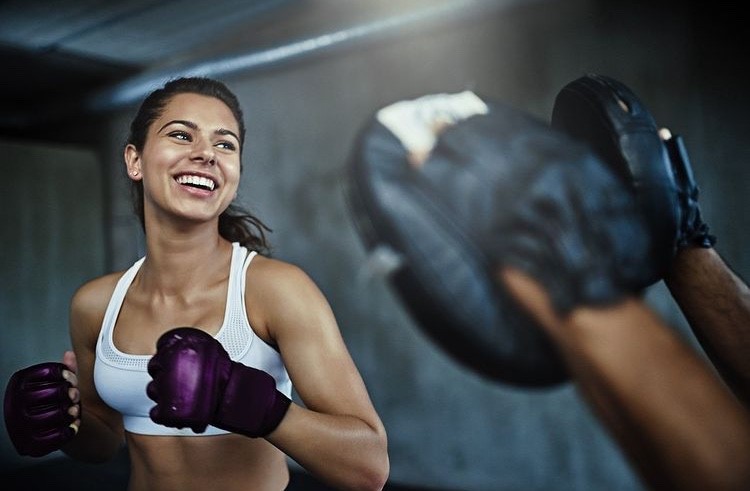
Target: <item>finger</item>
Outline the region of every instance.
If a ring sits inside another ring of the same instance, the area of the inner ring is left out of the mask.
[[[74,422],[69,425],[69,427],[73,430],[74,434],[76,434],[77,435],[80,429],[81,420],[80,419],[76,419]]]
[[[158,424],[164,424],[164,423],[161,417],[161,413],[159,405],[157,404],[157,405],[152,407],[149,411],[149,416],[151,420]]]
[[[78,382],[77,375],[73,372],[69,370],[63,370],[62,375],[65,380],[69,382],[72,387],[76,387],[78,386]]]
[[[152,400],[158,403],[159,401],[159,396],[158,389],[154,381],[152,381],[147,384],[146,391],[148,397]]]
[[[78,418],[80,415],[80,405],[76,404],[75,404],[68,409],[68,414],[74,418]]]
[[[155,354],[149,361],[147,367],[147,372],[152,378],[156,378],[162,370],[162,366],[161,366],[159,353]]]
[[[29,408],[28,412],[30,420],[33,420],[36,427],[43,428],[59,429],[72,422],[77,417],[70,414],[68,408],[56,406],[46,406],[44,407]]]
[[[78,404],[80,401],[80,391],[76,388],[70,388],[68,391],[68,395],[73,404]]]
[[[62,381],[63,377],[64,365],[53,362],[43,363],[29,367],[18,372],[17,374],[26,386],[33,386],[39,384],[45,384],[52,383],[56,381]]]
[[[74,437],[78,430],[78,427],[72,422],[69,424],[54,428],[47,431],[39,432],[34,436],[35,444],[41,448],[46,449],[42,455],[50,452],[51,451],[60,449],[62,445]]]
[[[517,268],[505,267],[500,271],[499,275],[501,280],[515,300],[519,305],[531,314],[534,319],[548,331],[554,331],[559,329],[562,324],[562,319],[558,316],[553,308],[550,297],[538,282]]]
[[[61,382],[37,383],[22,395],[22,400],[30,407],[41,407],[51,405],[56,405],[61,404],[70,405],[71,401],[68,393],[69,385],[62,381]]]
[[[64,352],[63,358],[63,362],[72,372],[77,373],[77,358],[74,352],[70,350]]]

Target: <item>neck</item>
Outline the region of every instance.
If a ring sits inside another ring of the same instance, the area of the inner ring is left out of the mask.
[[[141,269],[143,285],[150,290],[169,294],[189,290],[194,286],[204,284],[204,280],[217,274],[224,275],[228,269],[228,263],[231,257],[231,243],[219,235],[217,221],[180,228],[149,227],[147,221],[146,234],[146,258]]]

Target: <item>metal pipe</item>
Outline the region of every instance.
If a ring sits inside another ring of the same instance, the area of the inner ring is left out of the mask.
[[[522,3],[527,4],[534,0],[455,0],[443,4],[426,7],[418,10],[296,41],[280,46],[258,51],[236,54],[169,68],[150,70],[96,94],[87,101],[86,109],[93,111],[103,111],[115,109],[135,103],[170,79],[180,76],[193,76],[218,77],[267,69],[314,55],[328,54],[337,50],[351,48],[363,43],[387,38],[397,34],[411,33],[417,28],[442,25],[475,17],[492,9],[508,8]]]

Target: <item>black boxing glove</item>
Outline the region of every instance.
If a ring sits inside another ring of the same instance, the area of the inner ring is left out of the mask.
[[[277,390],[273,377],[266,372],[232,361],[223,347],[214,337],[199,329],[183,327],[171,330],[162,335],[157,342],[157,351],[148,364],[148,371],[154,380],[147,385],[147,395],[158,404],[150,410],[150,417],[155,422],[166,426],[180,428],[189,427],[197,433],[203,433],[209,424],[225,430],[253,437],[265,436],[274,430],[284,417],[291,402],[289,398]]]
[[[679,136],[672,137],[667,130],[658,130],[655,120],[646,107],[630,88],[612,78],[596,74],[588,74],[567,84],[557,95],[552,113],[551,125],[591,147],[610,170],[615,173],[632,193],[645,222],[651,241],[650,258],[651,270],[640,280],[645,287],[660,279],[678,249],[691,245],[711,248],[717,239],[708,233],[708,226],[703,222],[698,204],[698,190],[684,144]]]
[[[69,390],[72,386],[63,376],[63,370],[69,370],[63,363],[48,362],[31,366],[16,372],[12,376],[6,388],[4,400],[4,415],[7,432],[16,450],[20,455],[40,457],[59,449],[74,437],[77,431],[73,423],[76,418],[67,412],[74,404],[69,395]]]

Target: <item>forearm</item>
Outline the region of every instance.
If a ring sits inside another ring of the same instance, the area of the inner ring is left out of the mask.
[[[123,434],[110,427],[93,414],[84,411],[79,432],[75,437],[61,449],[64,453],[73,458],[80,461],[92,463],[103,463],[113,458],[124,442]]]
[[[750,325],[750,290],[744,282],[732,272],[715,250],[695,247],[681,250],[677,255],[669,272],[665,278],[665,282],[706,352],[729,385],[746,405],[750,405]]]
[[[648,485],[660,489],[746,489],[750,482],[750,462],[746,457],[750,452],[750,416],[695,353],[657,319],[643,304],[631,300],[611,309],[577,309],[555,333],[575,381],[598,415],[639,471]]]
[[[373,427],[361,419],[353,416],[323,414],[292,404],[280,425],[266,438],[307,470],[340,489],[353,490],[381,490],[388,476],[389,466],[385,431],[380,427]]]

